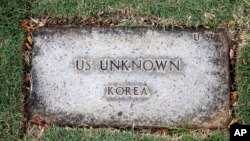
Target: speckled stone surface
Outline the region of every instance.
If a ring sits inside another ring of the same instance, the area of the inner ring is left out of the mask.
[[[62,125],[85,126],[137,127],[153,127],[176,126],[188,125],[193,128],[210,128],[225,127],[229,120],[229,107],[230,101],[228,48],[226,37],[221,33],[211,33],[204,31],[193,31],[188,29],[180,30],[176,29],[172,30],[136,28],[131,29],[117,28],[70,28],[63,27],[59,28],[42,28],[35,32],[33,38],[33,46],[31,76],[31,91],[28,101],[30,118],[44,120],[49,123],[54,123]]]

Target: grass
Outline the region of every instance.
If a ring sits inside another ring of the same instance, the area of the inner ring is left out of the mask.
[[[161,0],[157,1],[149,0],[133,0],[129,1],[123,0],[97,0],[93,3],[92,0],[84,0],[80,1],[76,0],[36,0],[32,1],[24,0],[1,0],[0,5],[0,81],[0,140],[20,140],[23,134],[22,129],[23,113],[23,102],[24,96],[22,92],[23,67],[22,62],[22,54],[21,47],[25,37],[24,30],[20,27],[19,22],[29,16],[37,17],[44,16],[67,18],[78,16],[88,16],[93,15],[101,11],[109,11],[112,17],[112,11],[118,10],[131,9],[133,13],[142,14],[162,20],[177,21],[183,25],[190,26],[206,25],[214,29],[222,27],[227,29],[227,21],[231,19],[236,20],[242,20],[245,29],[250,20],[248,8],[250,9],[248,0],[178,0],[180,1],[172,0],[165,1]],[[43,140],[91,140],[166,140],[168,139],[144,134],[138,136],[136,132],[130,131],[111,131],[103,129],[79,129],[71,130],[64,128],[54,126],[46,130],[41,138]],[[249,102],[250,98],[249,94],[250,92],[250,46],[249,44],[242,47],[239,56],[237,66],[237,72],[239,80],[239,99],[238,114],[244,123],[250,124]],[[185,133],[181,140],[228,140],[228,135],[219,131],[207,138],[194,136]],[[249,62],[247,64],[242,63],[244,57]],[[26,136],[25,139],[32,140],[32,136]],[[243,14],[240,15],[239,9],[243,9]],[[162,24],[169,24],[169,21]],[[105,19],[109,17],[101,17]],[[135,21],[134,25],[138,25]]]
[[[243,32],[242,38],[243,42],[241,46],[239,48],[236,67],[237,80],[238,84],[238,92],[239,96],[238,105],[236,110],[237,112],[237,116],[241,119],[243,124],[250,124],[250,77],[250,13],[250,2],[246,3],[245,4],[245,10],[243,13],[242,21],[246,24],[242,25],[246,27],[243,30],[242,28]]]
[[[96,129],[88,129],[84,128],[80,129],[62,128],[59,128],[55,126],[46,131],[46,132],[41,138],[41,140],[47,140],[45,139],[56,140],[66,141],[71,140],[103,140],[114,141],[118,140],[129,141],[134,141],[139,139],[148,140],[164,140],[164,138],[157,137],[153,136],[149,137],[150,136],[142,136],[140,137],[136,135],[133,131],[123,131],[115,130],[117,131],[102,128]]]
[[[124,131],[111,129],[102,128],[92,129],[81,128],[77,129],[68,128],[68,127],[63,128],[55,126],[54,126],[49,129],[45,131],[45,133],[38,139],[43,140],[58,140],[62,141],[75,140],[84,140],[89,141],[87,140],[100,141],[132,141],[168,141],[171,139],[176,139],[184,141],[210,141],[208,140],[217,141],[225,141],[229,140],[229,138],[227,134],[223,132],[218,130],[214,132],[214,133],[207,137],[201,136],[194,136],[187,133],[182,133],[166,136],[168,135],[159,136],[153,135],[148,133],[148,131],[142,131],[139,133],[132,130],[128,131]],[[31,134],[24,139],[27,140],[37,139],[39,138],[32,136],[35,134],[33,133],[29,133]],[[34,128],[29,130],[31,131],[29,132],[33,132]]]
[[[238,80],[239,88],[238,86],[239,96],[239,103],[237,111],[238,115],[244,124],[250,124],[250,101],[249,103],[250,97],[250,44],[249,44],[241,47],[240,52],[240,54],[238,58],[237,68]]]
[[[70,17],[78,15],[83,16],[90,15],[97,12],[109,9],[123,9],[127,8],[132,9],[136,12],[154,16],[162,18],[169,19],[176,21],[184,21],[185,25],[189,26],[208,25],[212,27],[216,27],[221,26],[226,24],[228,20],[233,19],[233,13],[238,7],[241,1],[235,0],[218,0],[220,1],[212,0],[193,0],[189,1],[185,0],[178,0],[176,3],[176,0],[161,0],[156,2],[149,0],[132,0],[128,1],[124,0],[119,1],[115,0],[96,0],[93,4],[92,0],[77,1],[77,0],[64,1],[54,0],[48,0],[40,1],[38,0],[32,3],[35,8],[30,11],[35,15],[38,16],[48,15],[54,17]]]
[[[22,62],[21,49],[24,38],[24,34],[23,30],[19,26],[19,20],[23,19],[27,11],[26,6],[27,6],[25,2],[19,3],[15,0],[11,0],[9,1],[1,1],[0,4],[0,140],[15,140],[20,139],[22,134],[21,130],[21,126],[23,118],[22,113],[23,100],[22,87],[22,77],[23,69]]]

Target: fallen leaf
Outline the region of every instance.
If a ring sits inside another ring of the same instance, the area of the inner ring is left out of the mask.
[[[204,25],[202,26],[206,29],[210,29],[210,27],[206,25]]]
[[[48,17],[49,16],[45,17],[45,18],[40,20],[38,24],[38,27],[41,27],[45,25],[47,21]]]
[[[26,28],[28,26],[28,22],[29,21],[25,20],[21,22],[21,26],[22,26]]]
[[[231,100],[236,100],[238,95],[237,92],[238,91],[234,91],[232,92],[231,93]]]
[[[216,16],[210,13],[204,13],[204,17],[207,19],[211,20]]]
[[[31,50],[32,50],[32,47],[27,43],[25,43],[25,45],[26,49]]]
[[[238,97],[237,91],[233,91],[235,92],[231,92],[230,96],[231,100],[231,104],[232,106],[236,106],[237,102],[237,95]]]
[[[31,21],[37,24],[39,23],[39,19],[37,19],[30,17]]]
[[[46,23],[46,21],[42,21],[44,22],[39,22],[38,27],[41,27],[45,25]]]
[[[24,82],[27,86],[30,82],[30,77],[28,73],[25,73]]]
[[[235,21],[233,20],[229,20],[227,24],[229,26],[227,27],[232,27],[235,23]]]
[[[166,129],[162,128],[159,129],[153,133],[154,135],[159,136],[163,135],[166,131]]]
[[[228,126],[229,129],[230,127],[230,125],[232,125],[238,122],[238,119],[237,118],[233,118]]]
[[[242,60],[244,65],[248,64],[248,62],[246,58],[242,58],[244,59]]]
[[[29,34],[29,36],[27,36],[27,39],[30,44],[32,44],[32,38]]]
[[[28,20],[25,20],[21,22],[21,26],[22,26],[29,32],[33,31],[34,29],[33,25],[30,24]]]
[[[229,53],[230,59],[235,59],[235,54],[233,49],[231,48]]]
[[[232,110],[228,110],[228,115],[232,115]]]
[[[51,126],[49,124],[42,120],[30,120],[29,123],[34,124],[40,126],[44,128],[48,128]]]
[[[33,31],[34,30],[33,26],[29,26],[25,28],[27,29],[26,30],[29,32]]]

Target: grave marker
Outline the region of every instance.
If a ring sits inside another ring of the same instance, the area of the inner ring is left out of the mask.
[[[223,33],[212,33],[204,31],[180,30],[172,30],[136,28],[132,29],[116,28],[65,28],[42,28],[34,33],[34,37],[31,74],[31,91],[29,99],[29,113],[32,119],[41,119],[51,123],[63,125],[88,126],[101,126],[126,127],[130,126],[151,127],[180,126],[187,123],[190,127],[197,127],[214,128],[227,126],[230,117],[228,114],[230,99],[228,44]]]

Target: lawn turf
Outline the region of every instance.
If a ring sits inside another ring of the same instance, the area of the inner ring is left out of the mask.
[[[23,98],[22,87],[23,84],[22,79],[23,70],[22,59],[22,44],[24,40],[24,34],[23,30],[19,25],[19,20],[26,18],[24,17],[27,12],[28,3],[24,1],[18,3],[16,0],[0,1],[0,63],[0,140],[3,141],[7,140],[11,141],[15,140],[20,139],[22,135],[22,130],[21,132],[23,118],[22,109],[24,96]]]

